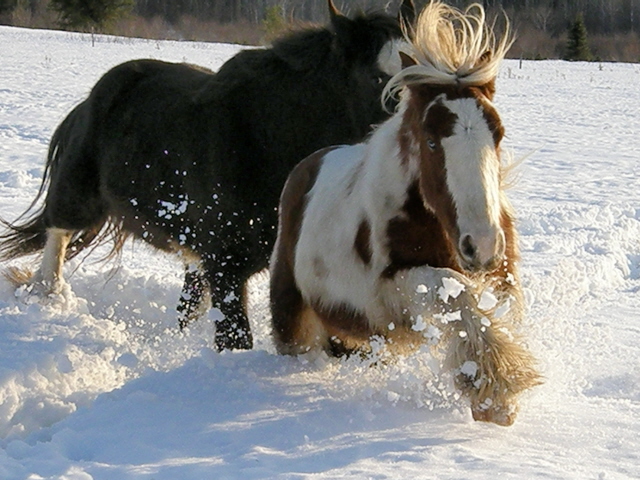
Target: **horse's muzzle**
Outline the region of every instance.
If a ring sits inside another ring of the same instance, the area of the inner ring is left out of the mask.
[[[504,258],[506,245],[504,231],[500,230],[486,234],[473,235],[468,233],[461,235],[458,247],[458,252],[463,268],[466,270],[474,272],[485,271],[491,271],[498,267]]]

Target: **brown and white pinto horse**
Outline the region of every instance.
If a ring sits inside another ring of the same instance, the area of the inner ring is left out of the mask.
[[[504,133],[500,118],[492,102],[498,67],[511,43],[508,29],[500,41],[485,23],[484,9],[476,3],[463,12],[434,1],[422,12],[408,53],[402,56],[406,67],[387,84],[385,96],[400,92],[401,100],[396,114],[377,129],[365,144],[324,149],[303,160],[290,175],[281,196],[278,236],[271,263],[270,293],[274,340],[280,354],[295,354],[323,350],[334,355],[366,350],[371,336],[383,336],[394,351],[411,350],[423,343],[446,346],[445,367],[453,372],[457,387],[470,399],[473,419],[507,425],[514,423],[519,393],[541,382],[531,355],[516,338],[513,328],[522,314],[522,293],[517,270],[518,250],[512,210],[503,190],[505,170],[499,150]]]

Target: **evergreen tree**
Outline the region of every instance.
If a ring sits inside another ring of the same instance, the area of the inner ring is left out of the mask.
[[[92,31],[102,29],[106,24],[123,16],[130,12],[134,4],[134,0],[51,0],[50,7],[59,14],[59,22],[61,26],[73,28],[83,28],[90,27]]]
[[[289,29],[289,25],[287,22],[283,11],[283,7],[279,5],[274,5],[266,8],[265,17],[262,23],[262,26],[265,32],[265,40],[269,42],[280,36]]]
[[[579,13],[570,28],[568,34],[567,51],[565,57],[566,60],[579,61],[591,61],[593,57],[588,46],[586,26],[585,26],[582,14]]]
[[[0,0],[0,14],[9,13],[10,13],[16,8],[17,4],[17,0]]]

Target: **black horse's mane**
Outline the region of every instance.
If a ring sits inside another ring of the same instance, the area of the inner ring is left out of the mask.
[[[333,54],[348,62],[358,58],[364,63],[373,63],[381,48],[390,38],[402,36],[397,20],[381,12],[361,12],[351,19],[344,17],[336,19],[336,25],[308,27],[290,33],[276,40],[271,47],[273,54],[292,68],[297,71],[311,70],[323,63],[329,55]],[[376,35],[371,34],[376,31]]]

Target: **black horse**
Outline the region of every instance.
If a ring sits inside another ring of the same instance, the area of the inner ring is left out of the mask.
[[[43,183],[32,207],[46,194],[42,207],[21,223],[7,224],[9,230],[0,237],[0,256],[6,260],[44,250],[41,268],[30,282],[43,294],[59,291],[63,285],[62,264],[85,249],[111,237],[115,240],[115,254],[131,234],[162,250],[180,254],[187,268],[179,308],[181,328],[214,305],[225,317],[216,324],[216,348],[252,348],[252,337],[244,306],[246,280],[267,266],[276,235],[278,198],[291,168],[305,156],[327,145],[358,142],[389,115],[380,103],[382,89],[398,63],[395,47],[401,38],[401,22],[413,23],[415,12],[412,0],[403,0],[397,17],[381,13],[361,14],[351,19],[341,14],[329,0],[330,24],[326,27],[303,30],[276,41],[271,48],[242,51],[223,65],[217,74],[195,66],[137,59],[114,67],[97,82],[86,100],[76,106],[55,131],[50,144]]]

